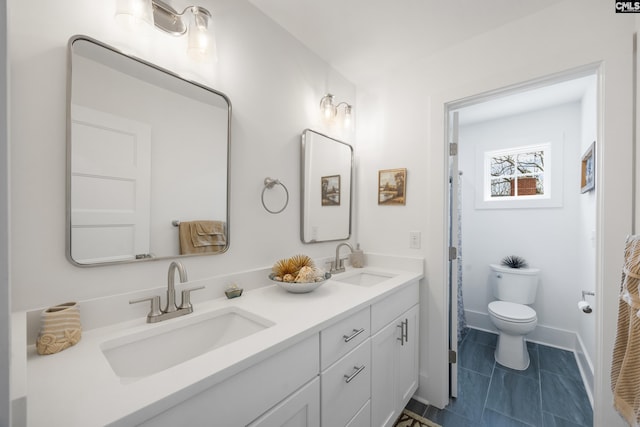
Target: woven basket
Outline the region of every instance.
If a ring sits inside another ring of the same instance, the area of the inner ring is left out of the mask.
[[[74,345],[80,341],[82,331],[79,308],[77,302],[69,302],[48,308],[41,313],[41,328],[36,343],[37,352],[42,355],[54,354]]]

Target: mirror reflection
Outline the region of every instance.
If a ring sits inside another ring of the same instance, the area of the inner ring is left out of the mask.
[[[75,36],[69,43],[69,74],[67,164],[67,256],[75,265],[95,265],[172,257],[183,255],[223,253],[229,245],[228,178],[230,102],[224,94],[187,80],[144,61],[126,55],[102,43],[84,36]]]
[[[303,132],[301,140],[302,151],[301,182],[302,193],[301,226],[301,240],[305,243],[309,243],[348,239],[351,233],[352,186],[353,170],[353,148],[348,144],[309,129]]]

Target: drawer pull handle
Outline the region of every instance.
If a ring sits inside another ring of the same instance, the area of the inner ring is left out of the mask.
[[[345,335],[343,335],[344,341],[346,343],[350,341],[360,334],[364,332],[366,330],[363,328],[359,329],[353,329],[353,333],[349,336]]]
[[[401,336],[396,340],[400,341],[402,346],[404,346],[404,342],[408,342],[408,319],[403,320],[400,324],[396,326],[401,329]]]
[[[346,383],[350,383],[365,367],[365,365],[360,366],[362,367],[353,366],[356,371],[350,375],[344,375],[345,381]]]

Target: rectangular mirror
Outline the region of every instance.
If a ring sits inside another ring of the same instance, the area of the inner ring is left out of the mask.
[[[126,55],[114,48],[85,36],[73,36],[69,43],[67,134],[67,256],[74,265],[84,266],[148,260],[197,254],[215,254],[225,252],[229,244],[229,162],[231,103],[225,95],[142,60]]]
[[[352,185],[353,179],[353,149],[351,145],[308,129],[303,132],[301,140],[301,240],[305,243],[309,243],[348,239],[351,235]]]

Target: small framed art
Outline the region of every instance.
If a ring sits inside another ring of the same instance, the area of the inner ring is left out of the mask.
[[[581,162],[581,193],[585,193],[594,190],[595,186],[595,175],[596,171],[595,156],[595,140],[590,146],[583,156]]]
[[[321,206],[340,206],[340,194],[341,190],[340,186],[341,182],[340,175],[334,175],[328,176],[321,177]]]
[[[406,168],[400,168],[396,169],[379,170],[378,175],[378,205],[406,205],[406,176],[407,172]]]

